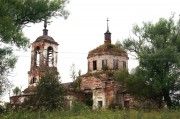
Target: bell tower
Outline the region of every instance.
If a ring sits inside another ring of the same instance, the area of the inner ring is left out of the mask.
[[[28,73],[28,88],[32,86],[36,86],[36,85],[40,78],[43,74],[44,72],[48,70],[48,71],[59,72],[57,71],[57,67],[58,49],[58,45],[59,45],[52,37],[48,36],[47,24],[46,20],[45,19],[44,24],[43,35],[38,37],[31,45],[32,48],[31,53],[31,62],[30,71]]]

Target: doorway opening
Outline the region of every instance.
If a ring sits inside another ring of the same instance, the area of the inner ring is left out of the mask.
[[[129,103],[129,101],[124,101],[124,107],[125,109],[129,109],[130,108]]]
[[[102,107],[103,102],[102,101],[98,101],[98,109],[101,109]]]
[[[87,91],[86,91],[84,95],[85,95],[84,103],[89,107],[92,108],[93,102],[93,98],[92,100],[93,95],[91,90]]]

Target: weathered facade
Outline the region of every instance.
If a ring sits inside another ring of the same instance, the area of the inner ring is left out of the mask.
[[[46,22],[44,24],[43,35],[38,37],[32,44],[31,47],[31,60],[30,71],[28,71],[28,86],[20,95],[16,96],[11,96],[10,99],[10,103],[13,104],[18,104],[18,105],[22,103],[30,97],[28,96],[31,96],[35,94],[34,91],[36,86],[39,81],[41,76],[48,70],[49,71],[57,72],[58,74],[57,67],[58,49],[58,45],[59,45],[52,37],[48,36],[48,30],[45,28],[47,27]]]
[[[87,74],[82,75],[81,78],[80,90],[87,94],[92,96],[87,97],[92,99],[92,105],[91,105],[93,109],[102,108],[107,108],[113,104],[119,106],[127,108],[132,107],[135,105],[133,98],[130,95],[126,93],[126,89],[124,85],[121,84],[113,79],[113,75],[115,71],[128,70],[128,56],[124,49],[111,43],[111,34],[109,30],[108,21],[107,24],[107,30],[104,34],[104,44],[101,45],[94,49],[90,51],[87,58],[88,62],[88,70]]]
[[[31,62],[30,71],[28,73],[28,88],[32,86],[36,86],[36,85],[40,78],[46,70],[50,70],[55,72],[59,72],[57,70],[57,66],[58,48],[58,43],[54,41],[54,39],[52,37],[48,36],[48,30],[46,28],[46,24],[45,27],[43,31],[43,35],[37,38],[32,44],[31,58]]]

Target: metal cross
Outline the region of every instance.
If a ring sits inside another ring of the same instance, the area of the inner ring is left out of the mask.
[[[109,24],[108,26],[109,19],[107,17],[107,30],[109,30]]]

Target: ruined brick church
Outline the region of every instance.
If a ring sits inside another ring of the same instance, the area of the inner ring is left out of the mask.
[[[113,104],[126,108],[133,107],[135,103],[132,97],[128,94],[127,94],[125,86],[116,81],[113,77],[113,73],[118,70],[128,70],[128,55],[122,47],[118,47],[111,43],[111,34],[109,30],[108,19],[107,22],[107,30],[104,34],[104,43],[96,48],[90,51],[87,57],[88,63],[88,72],[79,77],[80,82],[78,91],[81,94],[74,94],[74,92],[70,90],[72,83],[65,83],[64,86],[67,91],[67,95],[66,96],[69,102],[70,107],[73,100],[77,99],[81,100],[94,109],[103,108],[107,108]],[[46,22],[45,22],[44,26],[43,35],[37,38],[32,44],[31,59],[31,63],[30,70],[28,73],[28,87],[24,90],[22,94],[18,96],[14,96],[10,97],[10,103],[12,104],[16,103],[20,104],[31,95],[33,95],[37,84],[45,70],[51,70],[57,72],[58,44],[52,37],[48,36],[48,32]],[[89,102],[86,100],[89,99]]]

